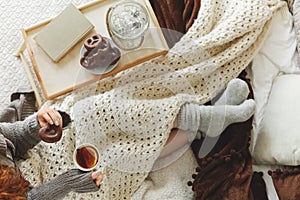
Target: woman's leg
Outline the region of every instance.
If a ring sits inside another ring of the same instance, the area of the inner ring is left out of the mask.
[[[170,134],[168,139],[163,149],[160,154],[159,158],[165,157],[166,156],[177,150],[186,144],[189,143],[188,133],[179,129],[173,129]]]
[[[250,99],[245,101],[239,105],[222,105],[210,106],[191,104],[186,104],[181,108],[179,116],[175,119],[173,126],[178,129],[173,129],[170,134],[165,146],[161,152],[160,157],[163,157],[173,152],[189,142],[191,142],[195,138],[201,138],[201,132],[211,137],[215,137],[221,134],[229,125],[233,123],[242,122],[247,120],[253,115],[255,108],[255,104],[254,100]]]
[[[201,132],[212,137],[219,136],[227,126],[233,123],[245,121],[253,115],[255,107],[255,104],[253,100],[245,100],[250,92],[246,82],[240,79],[233,79],[228,84],[227,88],[217,100],[213,106],[208,106],[192,104],[186,104],[182,106],[177,117],[176,118],[173,123],[174,128],[171,132],[165,146],[160,155],[161,158],[175,151],[195,138],[201,138],[196,136],[196,132]]]

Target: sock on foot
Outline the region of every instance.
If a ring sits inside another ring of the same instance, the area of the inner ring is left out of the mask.
[[[193,104],[186,104],[182,106],[178,116],[178,128],[182,130],[195,132],[200,131],[205,134],[211,137],[215,137],[221,134],[227,127],[229,125],[233,123],[241,122],[245,121],[250,118],[253,114],[255,109],[255,104],[254,100],[250,99],[249,100],[245,100],[242,104],[238,105],[219,105],[209,106]],[[197,135],[197,138],[202,137]]]
[[[249,89],[247,83],[241,79],[235,78],[236,79],[232,79],[227,85],[227,87],[220,97],[216,100],[214,105],[238,105],[242,103],[248,97],[249,93]]]
[[[242,104],[238,105],[223,105],[211,106],[207,107],[203,106],[200,107],[199,110],[201,117],[201,121],[199,125],[199,130],[204,133],[208,136],[213,137],[215,137],[221,134],[230,124],[235,123],[242,122],[247,120],[254,114],[255,108],[255,104],[254,100],[250,99],[249,100],[245,100]]]

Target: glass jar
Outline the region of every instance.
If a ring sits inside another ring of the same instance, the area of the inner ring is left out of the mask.
[[[138,48],[141,46],[144,40],[144,36],[149,26],[149,16],[147,11],[145,7],[138,2],[125,0],[117,4],[109,9],[107,13],[107,28],[110,35],[115,44],[124,50],[130,50]]]

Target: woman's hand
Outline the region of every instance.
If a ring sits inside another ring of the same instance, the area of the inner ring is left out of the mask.
[[[100,187],[103,177],[103,173],[102,173],[98,171],[94,171],[96,172],[92,172],[91,177],[92,175],[92,178],[95,183],[97,187]]]
[[[62,118],[60,114],[56,110],[49,108],[43,108],[45,109],[40,109],[37,114],[37,118],[39,123],[41,127],[38,133],[41,139],[45,142],[49,143],[53,143],[57,142],[61,139],[62,135],[62,127],[63,123],[62,122]]]
[[[41,108],[37,113],[37,118],[39,123],[41,127],[46,127],[50,125],[54,125],[58,126],[62,128],[62,118],[60,114],[55,110],[51,108]]]

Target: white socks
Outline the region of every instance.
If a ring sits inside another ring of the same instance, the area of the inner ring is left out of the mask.
[[[249,90],[247,84],[243,81],[239,79],[234,79],[229,82],[227,87],[223,94],[217,101],[215,105],[209,106],[193,104],[186,104],[181,107],[178,117],[178,128],[182,130],[194,132],[194,134],[199,131],[211,137],[215,137],[221,134],[227,126],[233,123],[241,122],[245,121],[251,117],[254,113],[255,107],[255,103],[253,99],[245,100],[249,94]],[[200,133],[198,133],[197,138],[200,138]]]
[[[227,85],[227,87],[220,97],[214,104],[215,105],[237,105],[241,104],[244,100],[246,100],[250,92],[248,86],[246,82],[240,79],[236,78],[237,79],[232,79]]]
[[[242,104],[238,105],[228,105],[206,106],[199,106],[198,112],[200,113],[201,119],[198,130],[199,130],[207,135],[211,137],[215,137],[222,133],[227,127],[229,125],[233,123],[241,122],[245,121],[251,117],[253,115],[255,107],[255,103],[253,99],[248,99],[250,100],[245,100]]]

